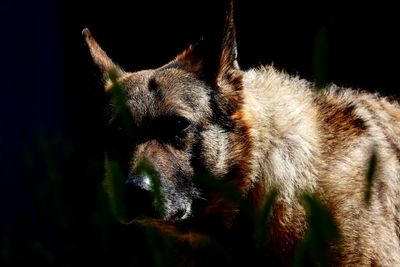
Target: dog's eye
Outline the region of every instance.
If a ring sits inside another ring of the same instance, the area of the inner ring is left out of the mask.
[[[184,132],[188,129],[189,129],[191,124],[190,123],[188,120],[182,117],[178,116],[175,116],[170,119],[170,121],[169,126],[172,132],[176,134],[179,134]]]
[[[191,122],[187,119],[183,117],[179,116],[170,116],[161,118],[153,123],[152,127],[150,128],[151,132],[149,134],[162,140],[168,142],[176,142],[182,138],[187,132],[191,127]]]
[[[162,124],[158,126],[161,135],[170,138],[180,137],[183,134],[189,129],[191,125],[190,121],[183,117],[179,116],[172,116],[162,120]]]

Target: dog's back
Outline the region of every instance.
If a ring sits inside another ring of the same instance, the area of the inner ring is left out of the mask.
[[[329,208],[338,226],[342,241],[336,257],[337,264],[348,266],[400,266],[400,114],[399,104],[375,95],[332,86],[322,91],[313,90],[310,83],[277,71],[270,67],[244,72],[244,87],[245,103],[243,107],[246,120],[252,124],[251,134],[254,148],[252,154],[253,176],[256,186],[265,188],[278,187],[281,195],[276,206],[272,232],[282,234],[274,237],[282,249],[293,241],[284,239],[301,239],[306,228],[305,212],[298,201],[300,194],[305,191],[317,193]],[[369,170],[374,172],[369,187],[367,178]],[[377,162],[371,162],[372,157]]]

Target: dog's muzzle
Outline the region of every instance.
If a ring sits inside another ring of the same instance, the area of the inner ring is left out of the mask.
[[[131,176],[127,178],[126,183],[125,198],[125,208],[127,219],[130,220],[141,216],[152,217],[156,216],[153,204],[153,196],[151,190],[151,181],[149,177],[145,176]]]
[[[132,176],[128,177],[125,183],[128,186],[136,186],[142,188],[143,190],[150,191],[151,189],[151,179],[146,175],[135,175],[137,176]]]

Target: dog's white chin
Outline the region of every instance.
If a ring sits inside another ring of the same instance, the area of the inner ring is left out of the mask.
[[[189,218],[191,215],[191,205],[187,205],[186,210],[184,214],[180,219],[180,220],[184,220]]]
[[[187,206],[186,204],[184,210],[181,210],[180,212],[173,213],[166,216],[164,218],[165,221],[178,221],[185,220],[190,218],[192,214],[191,206],[189,203]],[[181,215],[182,213],[182,211],[184,212],[183,215]],[[178,213],[181,213],[179,215],[178,214]]]

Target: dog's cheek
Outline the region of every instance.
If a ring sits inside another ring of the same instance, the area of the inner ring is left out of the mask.
[[[206,170],[213,175],[217,177],[223,177],[228,172],[229,168],[228,164],[229,160],[229,137],[227,133],[222,128],[217,125],[212,125],[201,133],[201,152],[203,156],[203,164]]]

